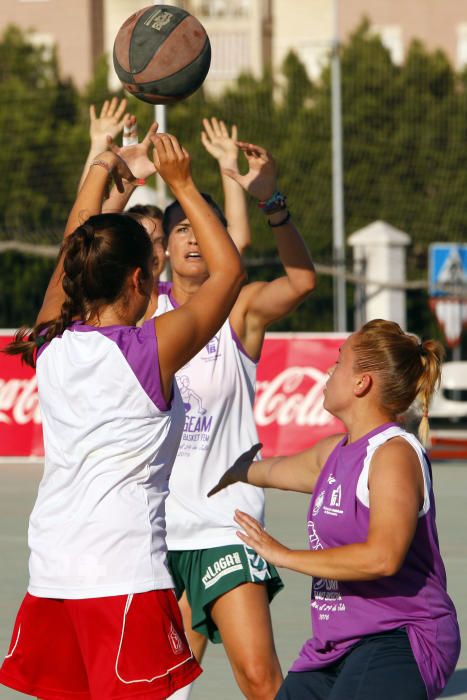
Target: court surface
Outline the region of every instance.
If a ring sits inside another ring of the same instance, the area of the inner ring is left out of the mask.
[[[41,473],[41,465],[33,462],[14,463],[0,460],[0,657],[6,653],[16,610],[27,586],[27,519],[33,503]],[[467,599],[466,591],[467,571],[467,462],[438,462],[434,464],[434,482],[437,501],[437,516],[441,547],[447,569],[449,590],[457,608],[463,641],[463,647],[457,670],[442,697],[467,700]],[[304,576],[282,570],[282,574],[286,587],[272,603],[272,612],[277,650],[284,672],[295,658],[302,643],[309,634],[308,598],[310,581]],[[267,519],[269,531],[291,547],[306,548],[306,530],[305,526],[307,502],[306,496],[270,491],[267,498]],[[221,645],[211,645],[204,660],[205,671],[196,684],[190,700],[235,700],[242,697],[233,680]],[[0,686],[0,700],[28,697]]]

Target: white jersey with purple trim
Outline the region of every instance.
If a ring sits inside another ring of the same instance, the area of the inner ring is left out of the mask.
[[[169,484],[170,493],[166,503],[167,531],[167,543],[169,550],[183,550],[200,549],[240,543],[236,532],[239,526],[233,521],[234,510],[238,508],[250,514],[262,522],[264,517],[264,493],[262,489],[241,483],[231,486],[209,499],[206,495],[239,455],[258,441],[253,411],[256,376],[256,363],[246,355],[227,320],[212,340],[187,364],[175,375],[185,408],[185,426]],[[159,286],[157,316],[178,307],[172,296],[170,284],[162,282]]]
[[[73,599],[119,595],[173,587],[166,561],[165,526],[165,502],[170,474],[183,427],[183,405],[174,381],[174,396],[170,406],[164,399],[160,384],[156,333],[153,320],[139,328],[123,326],[95,327],[77,323],[39,350],[37,374],[44,435],[45,468],[29,527],[30,563],[29,592],[34,596]]]

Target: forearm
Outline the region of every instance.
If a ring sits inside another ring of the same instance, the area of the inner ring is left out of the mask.
[[[289,283],[299,296],[305,295],[312,291],[315,286],[316,280],[315,271],[310,252],[305,242],[296,227],[291,218],[282,225],[276,226],[286,218],[287,212],[281,211],[268,216],[269,223],[274,224],[273,230],[280,259],[285,270]]]
[[[223,174],[221,176],[224,195],[224,209],[228,227],[228,231],[237,248],[242,255],[251,244],[251,231],[245,194],[243,189],[235,180]]]
[[[107,149],[107,143],[102,141],[98,143],[96,142],[91,142],[90,149],[84,166],[81,175],[78,187],[78,193],[83,185],[90,168],[92,161],[99,155]]]
[[[339,547],[313,551],[303,550],[291,550],[284,547],[274,563],[279,566],[301,573],[319,578],[335,579],[343,581],[364,580],[373,580],[396,573],[389,561],[382,548],[373,546],[367,542],[346,545]]]
[[[91,216],[101,212],[102,205],[106,186],[109,176],[109,172],[103,165],[96,165],[90,168],[69,215],[65,230],[65,237],[71,234],[83,221]]]
[[[285,457],[278,457],[266,458],[252,462],[246,470],[245,475],[245,479],[246,483],[263,488],[274,488],[284,490],[293,490],[292,485],[288,486],[286,470],[283,465]]]
[[[124,191],[122,194],[116,186],[113,187],[108,198],[103,202],[102,209],[103,213],[123,212],[131,196],[137,187],[137,184],[133,182],[124,182]]]

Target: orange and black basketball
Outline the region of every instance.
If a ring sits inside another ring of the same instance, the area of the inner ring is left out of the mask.
[[[125,89],[139,99],[154,104],[165,104],[184,99],[200,87],[208,73],[211,57],[211,51],[209,39],[204,28],[196,18],[180,8],[169,5],[154,5],[140,10],[127,19],[118,32],[114,43],[113,60],[116,72]]]

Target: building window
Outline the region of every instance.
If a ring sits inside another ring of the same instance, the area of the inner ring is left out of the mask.
[[[397,25],[387,25],[379,26],[377,25],[373,27],[374,32],[379,36],[384,47],[389,51],[392,62],[396,65],[402,65],[404,58],[404,53],[401,27]]]
[[[250,14],[252,0],[201,0],[199,8],[200,15],[206,17],[248,17]]]
[[[457,65],[460,70],[467,66],[467,23],[463,23],[457,26]]]
[[[243,71],[251,70],[250,39],[249,34],[245,33],[221,33],[211,32],[210,39],[212,51],[212,60],[209,77],[215,79],[227,80],[234,79]]]

